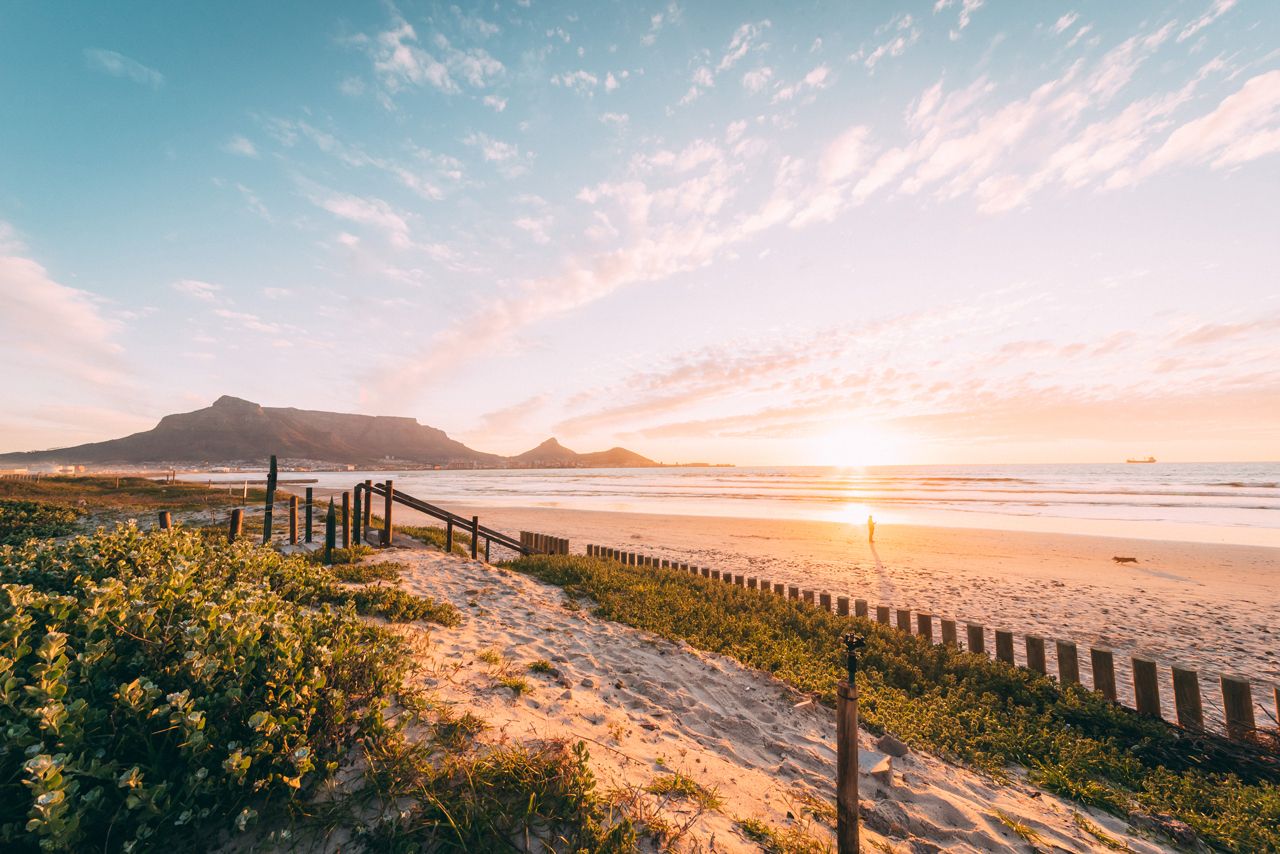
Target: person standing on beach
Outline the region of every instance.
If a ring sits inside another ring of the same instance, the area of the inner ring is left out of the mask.
[[[867,520],[868,536],[868,542],[874,542],[875,524],[873,517],[869,515]]]

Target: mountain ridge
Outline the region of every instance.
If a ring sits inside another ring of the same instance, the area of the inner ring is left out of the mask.
[[[223,464],[233,462],[259,462],[274,454],[285,459],[308,460],[363,467],[399,463],[432,466],[500,468],[509,467],[602,467],[617,459],[620,466],[656,466],[656,462],[622,448],[582,455],[563,447],[554,437],[522,455],[510,457],[474,450],[438,429],[404,416],[379,416],[266,406],[224,394],[208,407],[189,412],[166,415],[152,429],[115,439],[63,448],[0,454],[0,463],[124,464],[181,463]]]

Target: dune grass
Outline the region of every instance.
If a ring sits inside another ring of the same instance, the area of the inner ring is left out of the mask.
[[[447,533],[444,527],[436,526],[409,526],[397,526],[396,531],[404,534],[441,550],[445,550],[447,539]],[[452,553],[464,556],[470,556],[471,539],[469,533],[465,533],[462,529],[455,527],[453,537],[453,544]]]
[[[188,511],[216,507],[240,506],[243,494],[236,488],[231,495],[202,483],[180,481],[168,484],[140,477],[77,475],[43,477],[39,480],[0,480],[0,499],[21,499],[44,502],[58,506],[78,508],[89,514],[111,511],[117,514],[165,510]],[[250,488],[248,504],[261,504],[265,497],[263,489]]]
[[[890,730],[910,744],[963,762],[1000,778],[1011,764],[1028,768],[1032,780],[1050,791],[1121,814],[1169,815],[1190,825],[1210,843],[1230,851],[1280,850],[1280,767],[1272,757],[1208,738],[1191,738],[1163,722],[1141,716],[1079,686],[1061,687],[1048,677],[949,647],[936,645],[864,619],[837,616],[808,605],[669,570],[633,567],[582,556],[527,556],[508,565],[564,589],[570,595],[595,601],[595,614],[706,650],[733,656],[831,704],[844,661],[840,635],[853,628],[868,638],[860,663],[861,718],[875,731]]]
[[[0,545],[18,545],[32,538],[44,538],[62,536],[75,532],[81,513],[77,508],[59,506],[45,502],[13,499],[0,499]]]

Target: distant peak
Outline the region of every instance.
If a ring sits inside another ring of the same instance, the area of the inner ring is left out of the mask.
[[[560,444],[555,437],[552,437],[539,444],[535,450],[546,450],[559,449],[563,450],[564,446]]]
[[[228,395],[223,395],[216,400],[212,405],[213,407],[232,408],[230,407],[239,408],[252,407],[256,408],[260,405],[243,399]]]

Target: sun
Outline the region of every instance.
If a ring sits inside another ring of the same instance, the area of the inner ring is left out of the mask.
[[[859,467],[896,464],[901,461],[905,444],[899,435],[871,426],[854,426],[850,425],[816,435],[809,440],[806,456],[816,465],[843,467]]]

